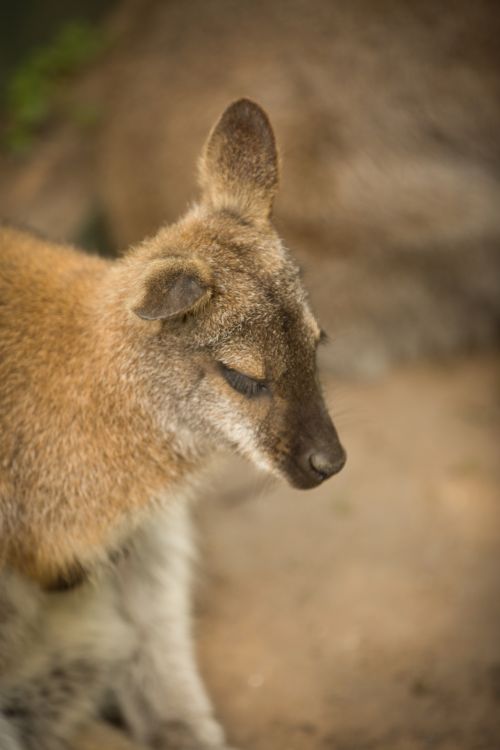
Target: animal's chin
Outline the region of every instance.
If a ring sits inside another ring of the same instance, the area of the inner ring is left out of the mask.
[[[259,457],[254,454],[250,454],[236,444],[232,444],[234,452],[247,459],[258,469],[263,472],[268,476],[278,479],[284,480],[291,486],[296,489],[305,490],[317,488],[324,480],[320,477],[305,471],[291,460],[281,464],[277,464],[263,454]]]
[[[309,473],[304,472],[299,466],[291,462],[289,464],[280,467],[280,474],[294,489],[307,490],[317,488],[322,482],[324,480]]]
[[[298,474],[291,475],[287,472],[286,478],[289,483],[293,488],[302,490],[306,490],[313,489],[317,487],[322,483],[321,479],[318,480],[302,473]]]
[[[324,480],[318,476],[302,470],[300,466],[291,461],[280,464],[273,462],[266,457],[259,460],[255,455],[250,456],[242,451],[237,451],[244,457],[251,460],[253,465],[268,476],[273,477],[279,480],[284,480],[292,487],[296,489],[305,490],[313,489],[319,486]]]

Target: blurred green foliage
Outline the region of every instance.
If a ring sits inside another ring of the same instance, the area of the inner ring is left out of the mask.
[[[7,125],[4,141],[9,150],[17,153],[26,151],[41,128],[56,112],[62,85],[96,58],[106,45],[105,35],[102,29],[83,21],[71,21],[62,26],[50,43],[31,52],[15,69],[6,84],[5,111]],[[66,112],[79,124],[88,125],[94,123],[99,113],[92,106],[73,103]]]

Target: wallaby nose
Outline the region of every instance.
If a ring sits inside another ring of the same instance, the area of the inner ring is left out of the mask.
[[[325,480],[340,471],[346,463],[347,455],[343,447],[339,444],[337,449],[334,454],[325,450],[317,450],[311,453],[309,457],[309,463],[311,468],[321,481]]]

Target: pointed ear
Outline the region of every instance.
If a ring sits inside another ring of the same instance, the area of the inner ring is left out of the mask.
[[[211,295],[211,290],[207,270],[199,263],[194,260],[175,257],[151,262],[139,287],[138,301],[132,307],[134,314],[145,320],[162,320],[193,312],[207,302]]]
[[[267,115],[259,105],[247,99],[240,99],[227,108],[213,129],[207,141],[199,164],[199,181],[203,191],[203,200],[214,208],[228,208],[234,210],[251,219],[262,222],[269,218],[278,185],[278,158],[273,131]]]

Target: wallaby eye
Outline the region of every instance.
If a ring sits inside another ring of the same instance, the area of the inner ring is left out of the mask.
[[[256,397],[264,393],[268,392],[268,388],[265,382],[252,378],[221,363],[219,363],[221,372],[224,378],[233,389],[245,396],[251,398]]]

